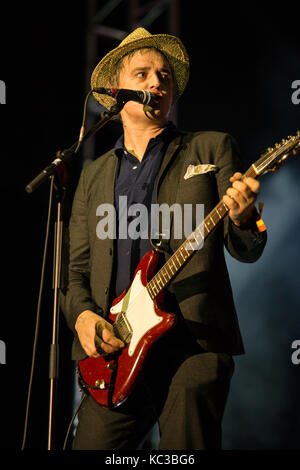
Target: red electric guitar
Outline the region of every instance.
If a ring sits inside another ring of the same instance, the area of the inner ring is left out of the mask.
[[[88,391],[98,404],[107,408],[115,408],[125,401],[133,389],[138,379],[145,360],[154,343],[171,329],[176,320],[176,315],[162,310],[164,303],[164,290],[188,261],[195,252],[195,248],[207,238],[229,212],[228,208],[221,200],[204,220],[176,251],[164,265],[158,270],[159,252],[155,250],[149,251],[141,260],[136,270],[132,281],[128,289],[115,299],[110,310],[109,319],[113,325],[115,335],[121,339],[126,345],[122,350],[113,355],[96,358],[88,357],[78,362],[79,381],[84,391]],[[297,134],[268,149],[247,171],[244,176],[256,178],[268,171],[277,171],[286,159],[300,150],[300,130]]]

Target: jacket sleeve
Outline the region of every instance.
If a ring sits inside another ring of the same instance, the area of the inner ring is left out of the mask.
[[[258,214],[256,210],[252,219],[243,227],[239,227],[234,224],[228,216],[224,221],[224,241],[226,248],[231,255],[238,260],[244,262],[255,262],[261,256],[267,240],[267,231],[261,232],[257,229],[256,221]],[[227,188],[232,185],[229,179],[236,171],[241,171],[241,160],[239,156],[239,151],[235,141],[229,134],[224,134],[218,146],[216,153],[216,164],[219,170],[216,176],[220,200],[225,193]]]
[[[96,313],[101,314],[103,310],[97,306],[92,298],[90,288],[90,247],[87,218],[87,208],[84,183],[84,170],[81,174],[77,188],[74,197],[71,216],[68,230],[65,237],[65,241],[63,249],[62,284],[60,299],[60,305],[66,319],[67,323],[71,330],[75,331],[75,325],[78,315],[85,310],[91,310]]]

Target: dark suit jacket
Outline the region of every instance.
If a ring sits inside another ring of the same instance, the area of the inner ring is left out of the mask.
[[[242,229],[236,226],[226,217],[218,229],[214,231],[175,279],[172,286],[182,314],[189,329],[203,348],[209,351],[241,355],[244,351],[233,300],[231,287],[224,256],[224,244],[232,256],[243,262],[254,262],[262,253],[266,240],[266,232],[259,232],[254,222],[247,228]],[[61,294],[61,305],[69,326],[74,331],[73,358],[78,360],[85,356],[77,337],[74,328],[77,317],[82,311],[89,309],[101,315],[108,313],[110,302],[110,290],[113,277],[114,241],[108,238],[104,240],[97,237],[95,229],[100,217],[96,215],[97,207],[101,204],[114,202],[114,183],[118,161],[113,149],[96,160],[82,171],[78,186],[75,194],[69,228],[70,240],[68,251],[69,264],[66,282]],[[241,164],[234,139],[227,134],[215,132],[200,132],[191,134],[178,132],[168,148],[159,171],[156,188],[156,203],[204,204],[205,216],[211,211],[222,197],[230,183],[229,179],[235,171],[241,170]],[[197,165],[207,163],[217,166],[218,170],[183,179],[189,165]],[[171,239],[164,247],[166,259],[179,247],[183,240],[175,239],[171,228]]]

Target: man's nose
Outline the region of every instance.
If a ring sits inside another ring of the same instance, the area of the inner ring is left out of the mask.
[[[150,75],[149,81],[149,85],[150,89],[159,89],[160,85],[161,85],[161,81],[159,75],[160,74],[154,73]]]

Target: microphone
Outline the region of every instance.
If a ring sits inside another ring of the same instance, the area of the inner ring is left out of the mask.
[[[142,104],[150,106],[155,104],[159,98],[155,93],[150,92],[146,90],[133,90],[127,89],[107,88],[99,87],[97,88],[93,88],[92,91],[97,93],[111,96],[119,102],[124,104],[129,101],[135,101]]]

